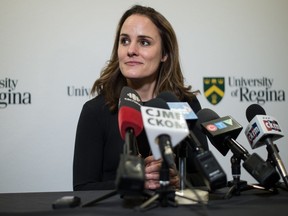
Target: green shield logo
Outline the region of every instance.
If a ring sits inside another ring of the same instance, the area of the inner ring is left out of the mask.
[[[222,99],[224,95],[225,91],[225,78],[223,77],[205,77],[203,78],[204,90],[204,94],[207,99],[211,104],[215,105],[219,103]]]

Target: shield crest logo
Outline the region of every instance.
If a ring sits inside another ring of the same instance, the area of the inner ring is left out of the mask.
[[[203,80],[204,90],[204,94],[207,99],[211,104],[215,105],[219,103],[222,99],[224,97],[225,89],[225,78],[223,77],[204,77]]]

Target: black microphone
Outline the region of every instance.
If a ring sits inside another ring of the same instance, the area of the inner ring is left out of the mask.
[[[242,165],[261,185],[267,188],[273,187],[280,177],[277,172],[271,164],[263,160],[260,156],[255,153],[251,155],[243,146],[236,141],[237,136],[238,136],[242,129],[242,126],[235,120],[231,116],[219,117],[215,112],[211,110],[206,108],[199,111],[197,114],[199,121],[198,127],[201,127],[203,131],[207,136],[212,144],[217,149],[225,156],[227,153],[227,149],[230,149],[234,156],[244,161]]]
[[[252,148],[252,149],[257,148],[265,144],[268,152],[268,160],[271,164],[277,168],[287,188],[288,188],[288,175],[283,162],[278,152],[279,152],[278,147],[272,142],[274,141],[284,136],[284,135],[278,122],[274,117],[267,116],[264,108],[257,104],[251,104],[246,110],[246,117],[249,123],[245,131],[245,134]]]
[[[227,179],[226,174],[216,159],[211,151],[205,150],[203,146],[198,139],[194,133],[193,130],[189,130],[189,134],[180,144],[180,150],[182,145],[187,146],[192,150],[193,157],[193,161],[199,173],[202,177],[208,189],[212,191],[216,189],[225,187],[227,183]],[[176,95],[171,92],[167,91],[159,94],[156,98],[161,98],[166,101],[171,110],[177,110],[183,113],[184,117],[188,124],[188,121],[197,121],[197,116],[187,102],[180,102],[176,96]]]
[[[119,107],[118,117],[118,121],[119,129],[122,139],[125,141],[123,153],[120,157],[120,161],[118,166],[116,180],[115,179],[116,187],[120,194],[125,195],[137,195],[143,192],[145,184],[145,175],[144,162],[142,158],[138,154],[137,142],[136,137],[140,134],[143,129],[143,123],[141,113],[141,107],[142,103],[140,97],[136,91],[129,87],[126,86],[122,88],[120,95],[118,109]]]

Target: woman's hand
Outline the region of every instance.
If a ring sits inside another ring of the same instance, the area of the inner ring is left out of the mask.
[[[160,181],[159,183],[160,175],[160,171],[162,163],[162,160],[156,160],[152,157],[154,156],[149,156],[144,159],[145,165],[145,177],[146,179],[145,184],[145,188],[148,189],[152,189],[152,190],[160,188]],[[179,187],[179,178],[177,174],[176,168],[176,164],[174,169],[170,168],[169,170],[170,178],[170,185],[176,187],[176,188]]]

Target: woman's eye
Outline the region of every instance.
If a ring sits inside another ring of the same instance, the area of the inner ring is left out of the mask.
[[[129,44],[129,39],[127,38],[122,38],[121,37],[120,42],[122,45],[126,45]]]
[[[150,42],[146,40],[141,40],[141,42],[140,42],[142,46],[149,46],[150,44]]]

